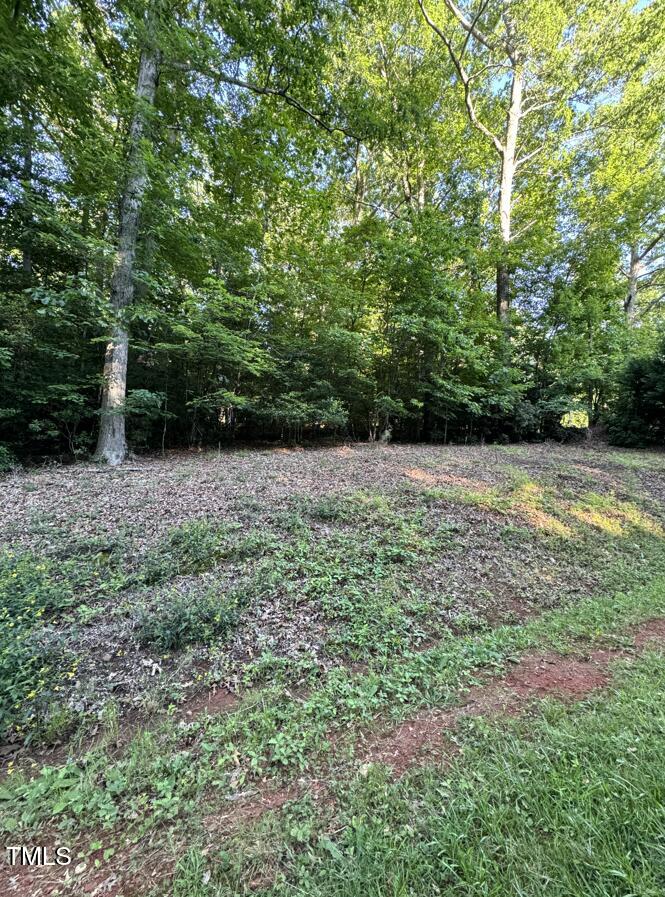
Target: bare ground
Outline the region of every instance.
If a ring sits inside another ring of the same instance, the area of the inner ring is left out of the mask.
[[[124,539],[128,565],[165,538],[173,528],[198,519],[238,528],[238,532],[270,530],[277,516],[294,503],[352,496],[360,492],[396,497],[406,511],[427,502],[427,526],[433,531],[450,530],[452,544],[410,573],[410,586],[427,595],[431,610],[424,625],[415,622],[408,636],[409,647],[423,646],[446,630],[463,631],[521,621],[563,601],[594,592],[611,557],[589,542],[565,553],[550,554],[546,539],[561,534],[563,524],[528,496],[506,511],[483,499],[521,475],[571,503],[590,491],[624,500],[637,497],[657,518],[663,516],[665,465],[662,456],[616,452],[593,444],[565,447],[549,444],[501,448],[490,446],[390,446],[359,444],[317,449],[234,450],[196,454],[182,452],[137,460],[116,470],[88,464],[11,474],[0,483],[0,544],[45,555],[67,556],[67,547],[91,540],[111,546]],[[193,713],[208,701],[205,682],[220,688],[212,705],[242,688],[246,668],[264,654],[322,670],[352,661],[333,646],[338,627],[315,601],[301,603],[279,588],[247,607],[234,633],[221,650],[200,644],[189,652],[161,657],[137,643],[132,606],[143,598],[127,595],[70,635],[79,659],[78,675],[70,687],[69,705],[93,717],[112,698],[124,715],[147,714],[174,701]],[[232,589],[240,575],[235,565],[227,562],[208,574],[175,577],[168,587],[193,600],[206,588]],[[331,531],[327,521],[311,520],[314,539],[325,539]]]

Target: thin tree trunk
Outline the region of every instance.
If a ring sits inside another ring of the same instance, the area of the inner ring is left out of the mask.
[[[499,197],[499,211],[501,242],[501,257],[497,266],[496,297],[496,305],[497,317],[501,323],[507,323],[510,310],[510,269],[508,257],[511,234],[512,201],[516,164],[517,141],[522,110],[522,98],[524,83],[524,74],[521,66],[516,66],[513,71],[510,106],[508,111],[505,143],[501,155],[501,177]]]
[[[25,113],[24,122],[24,132],[25,136],[24,153],[22,172],[24,205],[22,216],[23,233],[21,239],[22,263],[22,269],[27,278],[32,277],[32,263],[31,242],[32,216],[29,210],[29,206],[33,166],[34,123],[30,113]]]
[[[363,212],[363,204],[365,199],[366,185],[366,181],[364,173],[361,168],[362,162],[360,155],[360,143],[358,142],[356,146],[355,161],[355,175],[354,198],[352,224],[356,225],[360,222]]]
[[[637,309],[638,283],[640,277],[644,271],[644,265],[640,254],[637,245],[633,244],[630,251],[629,284],[628,294],[625,301],[624,306],[627,321],[630,325],[634,325]]]
[[[139,220],[144,196],[148,182],[147,167],[142,143],[146,133],[150,110],[154,105],[159,69],[159,50],[152,44],[141,52],[135,97],[135,106],[130,127],[127,165],[128,173],[120,204],[118,247],[111,283],[111,305],[116,321],[106,351],[101,406],[101,419],[95,459],[114,465],[122,463],[127,454],[124,405],[126,396],[129,337],[123,314],[134,298],[134,273]]]

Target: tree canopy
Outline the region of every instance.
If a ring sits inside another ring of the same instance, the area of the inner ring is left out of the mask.
[[[665,308],[665,13],[662,0],[477,0],[459,5],[452,0],[199,0],[11,0],[1,10],[0,234],[0,457],[90,456],[118,464],[129,450],[245,439],[337,435],[454,441],[548,437],[559,433],[566,412],[585,411],[592,423],[619,418],[609,432],[625,432],[626,415],[644,407],[646,441],[663,442],[662,406],[633,391],[657,377]]]

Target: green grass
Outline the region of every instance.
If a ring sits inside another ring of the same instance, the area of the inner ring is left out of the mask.
[[[628,450],[618,451],[614,450],[608,457],[608,461],[629,469],[638,470],[651,470],[655,472],[660,472],[665,471],[665,459],[662,452],[639,450],[630,451]]]
[[[629,897],[660,897],[665,891],[665,671],[662,656],[647,655],[634,665],[619,670],[613,691],[570,708],[547,701],[538,715],[512,722],[470,721],[458,738],[461,755],[447,768],[427,767],[394,784],[378,766],[339,789],[334,815],[320,813],[306,800],[237,838],[232,851],[212,852],[212,863],[195,850],[185,855],[178,869],[174,893],[227,897],[251,892],[247,885],[268,864],[274,883],[251,893],[274,897],[427,897],[440,894],[473,897]]]
[[[330,735],[337,732],[334,757],[351,756],[356,729],[387,713],[397,720],[424,706],[454,705],[460,688],[472,683],[481,670],[498,670],[521,653],[544,646],[568,651],[582,637],[590,640],[619,634],[629,624],[665,613],[665,572],[648,586],[632,592],[589,599],[549,614],[521,627],[502,627],[477,637],[448,637],[431,649],[383,663],[363,675],[343,668],[331,671],[318,688],[298,702],[279,685],[250,696],[238,710],[228,715],[201,718],[182,729],[166,724],[161,731],[140,733],[122,757],[110,760],[104,749],[92,751],[80,762],[71,762],[60,768],[45,767],[34,779],[18,773],[6,781],[0,797],[4,802],[3,824],[7,829],[33,828],[49,820],[70,829],[124,824],[140,833],[163,821],[191,811],[209,787],[222,794],[245,780],[271,773],[293,775],[316,764],[330,762]]]

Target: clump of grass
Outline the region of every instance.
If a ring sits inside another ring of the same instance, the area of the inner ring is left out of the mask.
[[[238,616],[238,603],[236,597],[220,594],[216,589],[210,589],[202,595],[195,596],[169,590],[148,608],[142,608],[137,619],[137,639],[142,646],[163,652],[180,650],[193,643],[206,643],[227,637],[236,624]]]
[[[150,585],[166,581],[180,575],[198,574],[208,571],[218,564],[228,553],[230,528],[226,526],[218,526],[206,520],[197,520],[183,525],[172,530],[163,542],[147,553],[136,575],[137,581]]]
[[[395,519],[395,510],[386,496],[366,491],[360,490],[347,495],[331,495],[303,503],[303,510],[312,519],[327,522],[364,524],[384,522],[389,523]]]

